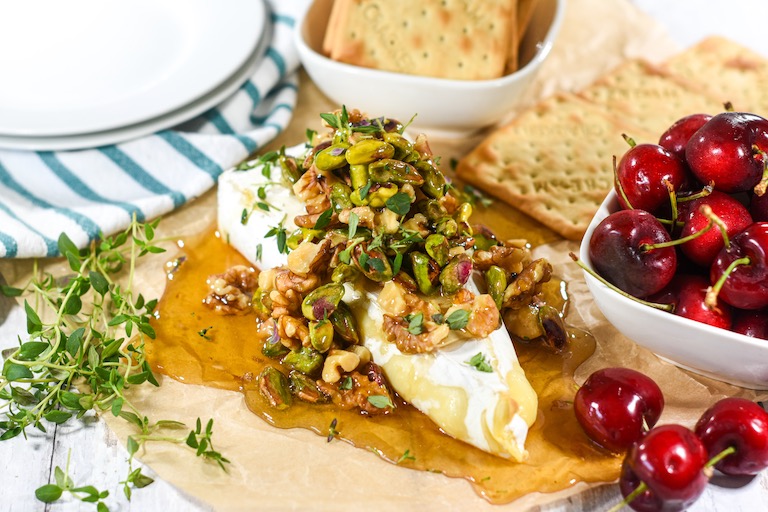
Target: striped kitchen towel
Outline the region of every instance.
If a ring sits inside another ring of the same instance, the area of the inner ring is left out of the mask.
[[[292,42],[293,27],[307,6],[307,0],[266,0],[272,22],[271,40],[264,59],[244,85],[223,103],[184,125],[125,143],[77,151],[41,152],[0,150],[0,257],[15,258],[58,256],[57,239],[63,231],[81,248],[102,233],[108,235],[127,228],[134,214],[139,221],[149,220],[177,208],[212,188],[222,171],[240,162],[276,137],[290,122],[296,102],[298,58]]]

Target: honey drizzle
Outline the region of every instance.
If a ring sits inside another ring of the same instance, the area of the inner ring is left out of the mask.
[[[442,433],[429,418],[398,398],[396,412],[388,416],[368,417],[330,405],[312,405],[297,401],[288,409],[281,411],[270,408],[258,392],[255,379],[265,365],[275,363],[261,354],[261,346],[255,335],[255,315],[219,316],[203,305],[201,300],[207,293],[206,278],[236,264],[249,264],[244,258],[210,231],[198,239],[185,242],[184,261],[170,277],[158,309],[158,320],[153,323],[158,337],[147,344],[147,355],[155,370],[183,382],[242,392],[250,410],[275,427],[284,428],[300,427],[310,429],[325,438],[334,419],[339,438],[359,447],[373,451],[386,460],[410,468],[436,472],[469,480],[479,494],[492,503],[506,503],[531,492],[555,492],[581,482],[607,482],[618,477],[620,459],[599,449],[590,443],[576,422],[571,405],[576,388],[572,373],[595,349],[594,339],[586,333],[572,333],[568,351],[559,355],[537,343],[515,343],[519,360],[539,398],[539,415],[525,443],[531,457],[524,463],[515,463],[486,453]],[[548,292],[554,302],[561,293],[554,283]]]

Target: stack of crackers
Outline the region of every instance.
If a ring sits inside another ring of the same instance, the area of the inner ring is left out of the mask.
[[[517,69],[518,48],[526,28],[532,17],[537,0],[334,0],[323,44],[323,51],[332,59],[354,65],[402,73],[443,78],[473,80],[498,78]]]
[[[746,48],[721,37],[710,37],[658,66],[639,60],[627,61],[580,92],[558,94],[525,111],[509,124],[498,129],[459,162],[456,173],[461,179],[500,198],[541,222],[567,239],[580,240],[591,219],[613,184],[613,157],[619,158],[629,149],[621,134],[627,134],[639,142],[657,143],[663,132],[680,117],[696,113],[716,114],[723,111],[725,102],[731,102],[734,109],[768,116],[768,60]]]

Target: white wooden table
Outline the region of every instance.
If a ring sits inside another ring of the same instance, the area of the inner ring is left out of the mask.
[[[0,512],[20,512],[41,511],[64,512],[96,509],[93,504],[67,500],[47,506],[34,498],[35,489],[53,480],[53,471],[56,466],[64,467],[71,456],[70,475],[76,485],[92,485],[101,490],[109,490],[110,496],[105,500],[111,511],[183,511],[196,512],[212,510],[211,506],[201,502],[159,479],[146,488],[135,490],[130,503],[124,498],[120,482],[128,473],[127,452],[101,420],[92,419],[60,428],[52,425],[47,434],[30,431],[28,440],[21,437],[0,443]],[[707,34],[721,34],[748,46],[768,57],[768,41],[764,34],[764,25],[768,15],[768,3],[764,0],[731,0],[726,3],[719,0],[631,0],[668,28],[671,35],[683,46],[688,46]],[[756,478],[737,482],[715,479],[691,510],[702,512],[751,512],[768,509],[768,473],[764,472]],[[604,510],[620,500],[617,486],[605,486],[544,508],[548,511],[581,511]],[[0,348],[13,347],[17,334],[26,331],[23,311],[10,300],[0,297]],[[368,509],[391,508],[385,504],[365,504]],[[144,468],[143,473],[154,476],[151,468]]]

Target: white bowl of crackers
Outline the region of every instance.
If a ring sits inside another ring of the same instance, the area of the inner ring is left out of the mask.
[[[384,113],[405,123],[415,115],[412,126],[433,136],[459,136],[469,134],[499,122],[524,100],[525,93],[549,53],[560,27],[565,7],[565,0],[498,0],[472,3],[449,0],[315,0],[296,29],[294,37],[303,66],[318,88],[333,101],[375,116]]]

